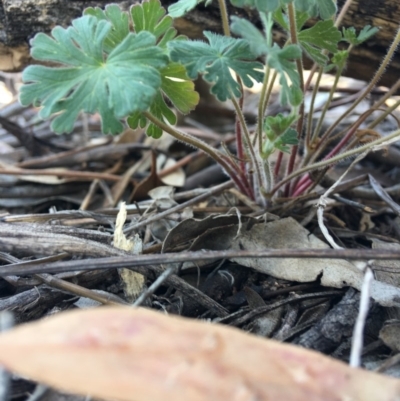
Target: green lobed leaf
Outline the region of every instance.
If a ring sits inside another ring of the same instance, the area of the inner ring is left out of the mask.
[[[168,107],[161,93],[158,92],[149,110],[151,114],[161,120],[165,119],[172,125],[176,123],[176,116],[172,110]],[[150,122],[146,130],[147,135],[156,139],[160,138],[162,135],[162,129]]]
[[[285,105],[289,103],[293,106],[300,105],[303,99],[303,95],[299,85],[299,76],[297,70],[297,66],[293,61],[301,57],[301,50],[299,46],[295,45],[291,45],[287,46],[282,49],[276,44],[269,46],[267,40],[261,32],[251,23],[244,19],[233,17],[231,27],[232,32],[243,37],[247,42],[251,50],[256,56],[267,55],[267,64],[272,68],[276,70],[280,73],[280,84],[282,85],[281,98],[281,103]]]
[[[134,112],[127,118],[127,122],[130,128],[135,129],[139,128],[137,127],[144,128],[145,128],[147,124],[147,120],[143,115],[141,112]]]
[[[181,113],[186,114],[193,110],[199,102],[199,94],[195,91],[194,84],[188,76],[185,68],[183,65],[176,63],[169,63],[168,65],[160,69],[162,83],[161,86],[162,91],[171,102]]]
[[[110,30],[103,43],[104,51],[109,52],[122,42],[129,33],[129,17],[126,12],[122,12],[120,8],[116,4],[106,5],[105,11],[98,7],[94,8],[91,7],[84,10],[84,15],[90,15],[95,17],[99,20],[104,20],[110,22],[112,26]]]
[[[357,35],[356,31],[354,27],[350,27],[346,28],[344,27],[342,28],[343,40],[345,41],[349,43],[349,44],[356,45],[357,43]]]
[[[303,102],[303,97],[304,99],[303,93],[299,85],[295,84],[297,85],[291,85],[289,89],[289,102],[292,106],[297,107]]]
[[[282,104],[292,104],[292,101],[298,102],[298,96],[299,92],[300,80],[296,65],[294,60],[301,57],[301,50],[299,46],[295,45],[289,45],[281,49],[276,43],[269,49],[267,61],[269,66],[277,71],[280,75],[280,79],[279,81],[282,87],[280,95]]]
[[[240,86],[236,80],[232,77],[230,70],[233,70],[241,79],[244,85],[248,87],[253,87],[253,82],[251,78],[259,82],[263,80],[263,73],[260,71],[263,67],[261,63],[254,61],[255,57],[247,41],[219,35],[206,31],[204,33],[210,43],[198,41],[173,41],[168,44],[170,51],[170,56],[172,60],[183,64],[187,68],[188,76],[192,79],[196,79],[198,74],[202,74],[205,80],[214,84],[210,91],[221,101],[225,101],[233,96],[238,97],[242,95]]]
[[[335,53],[331,60],[331,61],[335,66],[337,68],[342,69],[345,67],[347,60],[349,56],[349,52],[347,50],[343,50],[336,53]]]
[[[179,1],[169,6],[168,9],[169,15],[173,18],[177,18],[182,17],[192,10],[193,9],[204,0],[179,0]]]
[[[274,140],[278,137],[282,135],[294,122],[298,120],[299,116],[295,114],[284,115],[281,113],[276,114],[278,115],[273,116],[269,116],[265,118],[263,128],[267,136],[270,140]]]
[[[307,12],[303,12],[296,10],[296,25],[298,30],[300,30],[304,25],[310,18],[310,17]]]
[[[42,118],[48,118],[53,114],[58,113],[52,124],[52,129],[57,133],[71,132],[80,111],[91,113],[99,112],[102,120],[102,129],[104,133],[119,133],[123,128],[120,119],[136,111],[144,111],[149,107],[161,84],[161,78],[158,69],[166,65],[168,59],[155,44],[155,36],[148,32],[141,32],[136,35],[129,33],[109,54],[104,47],[104,42],[113,26],[110,22],[87,15],[73,21],[72,26],[66,29],[57,27],[52,30],[53,38],[40,32],[32,41],[32,57],[38,60],[60,63],[63,67],[48,67],[37,65],[29,66],[23,73],[23,85],[20,96],[21,103],[25,105],[41,103],[42,108],[39,114]]]
[[[288,17],[283,11],[282,7],[279,7],[273,14],[273,18],[274,22],[281,26],[282,28],[288,32],[290,30]],[[308,13],[307,12],[303,12],[296,9],[296,26],[299,31],[302,28],[306,21],[310,19],[310,17]]]
[[[359,34],[357,38],[358,42],[357,44],[360,44],[367,40],[378,32],[379,32],[379,28],[375,27],[370,27],[372,26],[368,25],[364,27],[363,27]]]
[[[199,103],[199,95],[194,89],[194,84],[189,78],[183,65],[176,63],[171,63],[160,69],[162,84],[159,92],[153,101],[149,111],[159,119],[165,119],[171,124],[176,124],[176,116],[170,109],[165,102],[161,93],[161,91],[177,109],[184,114],[189,113]],[[130,116],[127,121],[131,128],[136,129],[138,126],[145,127],[148,121],[139,111]],[[162,130],[150,122],[146,130],[147,135],[158,139],[162,134]]]
[[[311,59],[316,63],[321,66],[325,66],[326,65],[328,61],[328,57],[324,54],[323,55],[322,51],[306,42],[302,42],[301,46],[310,59]]]
[[[267,13],[268,12],[273,12],[277,9],[280,8],[280,0],[255,0],[255,5],[258,11]]]
[[[240,36],[248,42],[251,50],[257,57],[267,53],[268,47],[266,39],[260,30],[248,20],[234,16],[231,17],[232,22],[230,27],[232,32],[237,35]]]
[[[334,26],[334,22],[331,20],[324,21],[319,21],[313,26],[311,28],[305,29],[298,33],[298,39],[301,43],[306,42],[319,48],[327,50],[333,53],[336,52],[338,42],[341,40],[342,36],[339,30]]]
[[[298,138],[298,134],[296,130],[292,128],[288,128],[279,138],[279,140],[282,144],[289,145],[297,145],[299,142]]]
[[[265,118],[263,127],[266,137],[263,146],[263,157],[268,158],[275,150],[279,150],[283,152],[289,153],[291,148],[287,145],[296,145],[299,143],[297,131],[290,127],[300,117],[295,114],[284,115],[280,113],[274,116],[269,116]]]
[[[236,7],[243,8],[257,9],[260,13],[261,12],[265,13],[274,12],[280,8],[281,8],[281,4],[285,4],[293,0],[230,0],[232,5]]]
[[[159,0],[146,0],[139,4],[131,7],[131,14],[134,25],[134,30],[137,32],[144,30],[151,32],[157,37],[157,46],[164,49],[167,47],[167,43],[172,40],[186,40],[188,37],[181,35],[177,36],[177,31],[173,26],[173,19],[171,16],[167,15]]]
[[[301,46],[310,57],[314,61],[321,65],[326,64],[327,60],[326,56],[322,54],[322,50],[326,50],[332,53],[336,53],[338,43],[342,37],[341,32],[334,26],[334,22],[330,19],[325,21],[319,21],[313,26],[298,33],[298,39]]]
[[[230,0],[231,4],[236,7],[243,8],[248,8],[252,9],[255,8],[255,0]]]
[[[326,20],[330,19],[336,14],[337,10],[336,2],[333,0],[294,0],[296,10],[303,12],[307,12],[310,17],[316,17],[320,16],[321,19]]]
[[[289,31],[289,21],[287,15],[283,13],[283,10],[280,6],[273,14],[273,18],[274,22],[280,26],[282,28],[287,31]]]
[[[343,33],[343,40],[347,41],[350,44],[354,46],[358,45],[362,43],[367,40],[378,32],[379,30],[378,28],[367,25],[360,32],[358,36],[357,37],[356,31],[354,27],[345,28],[344,27],[342,31]]]
[[[131,7],[131,14],[135,32],[147,31],[150,32],[159,40],[162,35],[164,35],[171,30],[176,34],[176,30],[172,27],[173,23],[172,17],[164,15],[166,14],[165,8],[161,6],[160,0],[144,0],[141,4],[137,4]]]

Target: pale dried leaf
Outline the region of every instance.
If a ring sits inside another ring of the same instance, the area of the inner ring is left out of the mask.
[[[114,233],[114,245],[116,248],[131,252],[135,245],[135,241],[131,239],[127,239],[123,231],[123,227],[125,223],[127,215],[126,204],[125,202],[121,202],[119,211],[116,219],[116,223]],[[132,252],[135,253],[141,253],[140,252]]]
[[[127,215],[126,206],[125,202],[121,202],[120,209],[117,216],[114,234],[114,247],[133,253],[131,254],[138,254],[142,253],[142,241],[136,233],[133,239],[127,239],[123,232],[123,228]],[[118,271],[122,281],[125,296],[128,302],[134,302],[144,289],[145,282],[145,278],[143,275],[126,268],[120,268]]]
[[[306,282],[315,281],[319,276],[322,285],[330,287],[340,288],[348,286],[361,290],[363,279],[363,273],[353,264],[345,260],[337,259],[299,258],[272,259],[244,258],[236,259],[231,260],[277,278],[300,282]],[[239,239],[232,239],[231,249],[255,250],[255,251],[267,248],[278,249],[325,249],[330,247],[310,233],[292,218],[287,218],[263,224],[254,225],[251,230],[243,231]],[[371,297],[383,306],[400,306],[400,289],[392,285],[377,280],[373,280],[371,284]]]
[[[154,200],[156,205],[161,208],[169,208],[177,205],[177,203],[173,198],[175,190],[172,186],[159,186],[147,192],[149,193],[147,194]]]
[[[177,401],[268,401],[273,400],[296,401],[394,401],[400,398],[400,381],[369,372],[350,368],[345,364],[311,351],[269,340],[261,339],[232,328],[167,316],[150,310],[116,307],[62,313],[48,319],[18,327],[0,336],[0,362],[7,368],[19,374],[69,392],[125,401],[163,401],[167,399]]]
[[[184,171],[181,167],[173,172],[161,178],[161,180],[164,184],[168,186],[179,187],[183,187],[185,183],[186,176]],[[163,167],[165,169],[169,168],[175,165],[176,161],[172,158],[168,158],[165,163]]]
[[[400,320],[394,319],[396,320],[392,320],[386,321],[379,333],[379,338],[391,349],[396,352],[400,352]]]

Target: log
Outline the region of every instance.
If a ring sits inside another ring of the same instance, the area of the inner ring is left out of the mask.
[[[80,16],[84,8],[91,6],[98,6],[103,7],[111,1],[55,0],[0,0],[0,70],[8,72],[18,72],[31,62],[29,55],[29,41],[37,32],[44,32],[49,33],[55,25],[67,26],[75,18]],[[358,30],[367,25],[377,26],[381,29],[376,35],[364,44],[354,50],[344,75],[368,81],[379,66],[397,30],[400,19],[400,2],[396,0],[354,0],[343,22],[343,26],[353,26]],[[180,32],[193,38],[201,38],[203,30],[221,31],[218,6],[215,2],[208,7],[200,6],[185,17],[176,20],[176,26]],[[400,54],[396,53],[380,84],[389,87],[400,77]],[[230,15],[239,15],[248,16],[257,23],[256,14],[240,9],[229,6]],[[136,0],[114,1],[126,8],[137,2]],[[282,33],[277,30],[275,35],[278,40],[282,40]],[[170,4],[171,0],[161,0],[166,7]],[[338,0],[339,9],[344,4],[344,0]],[[306,61],[306,68],[312,64]]]

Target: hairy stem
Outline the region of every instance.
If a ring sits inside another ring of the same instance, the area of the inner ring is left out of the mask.
[[[386,101],[386,100],[394,94],[399,89],[400,85],[400,80],[399,78],[396,82],[390,89],[379,101],[374,104],[374,107],[378,108],[382,106]],[[385,112],[372,122],[371,123],[367,128],[372,129],[381,122],[382,122],[385,117],[398,107],[398,102],[396,102],[396,103],[388,108]]]
[[[277,177],[279,176],[279,173],[282,162],[283,156],[283,152],[281,151],[279,151],[276,162],[274,170],[274,176]]]
[[[239,166],[242,173],[245,173],[246,169],[245,164],[245,156],[243,147],[242,128],[240,120],[238,116],[236,116],[235,123],[236,144],[237,152],[237,156],[239,160]],[[239,100],[239,106],[242,111],[243,109],[243,95]]]
[[[318,93],[319,86],[322,76],[323,72],[322,68],[320,68],[316,83],[315,84],[313,90],[310,106],[310,110],[308,112],[308,117],[307,128],[306,132],[305,143],[307,153],[308,155],[308,152],[312,151],[312,143],[313,141],[311,133],[312,133],[312,123],[314,111],[314,108],[316,97]]]
[[[366,119],[375,109],[370,109],[361,116],[351,127],[338,143],[334,147],[322,160],[327,160],[331,158],[340,152],[346,145],[348,141],[352,138],[359,127]],[[307,173],[306,175],[297,181],[294,191],[293,195],[303,193],[313,182]],[[307,163],[315,161],[324,149],[322,146],[321,148],[317,148],[311,158],[307,158]]]
[[[400,136],[400,128],[389,135],[368,143],[364,145],[357,148],[352,149],[333,157],[329,159],[320,161],[315,163],[301,168],[294,172],[276,185],[271,194],[272,195],[283,185],[288,183],[289,181],[298,176],[313,170],[320,169],[324,167],[333,165],[342,160],[356,155],[363,152],[368,151],[372,149],[378,145],[388,142],[388,143],[393,141]]]
[[[251,160],[252,166],[255,170],[256,178],[255,184],[257,185],[259,194],[262,189],[268,192],[272,187],[271,182],[268,178],[265,173],[264,167],[264,163],[259,153],[255,151],[254,147],[252,145],[249,131],[242,111],[235,97],[234,98],[233,94],[231,99],[237,115],[241,124],[244,136],[244,144],[249,155]]]
[[[353,1],[354,0],[347,0],[340,11],[340,12],[335,21],[335,26],[338,27],[339,27],[343,19],[347,12]]]
[[[323,137],[328,137],[339,124],[344,119],[358,106],[361,101],[365,99],[365,98],[378,82],[383,74],[387,66],[390,62],[399,44],[400,40],[400,25],[392,43],[388,50],[388,51],[378,70],[376,72],[374,76],[361,95],[335,122],[324,134]]]
[[[264,77],[263,83],[260,94],[260,100],[258,106],[258,114],[256,130],[255,140],[258,140],[259,151],[260,155],[262,153],[263,131],[263,122],[265,113],[271,94],[271,90],[269,85],[269,81],[271,69],[270,68],[267,61],[268,55],[265,58],[265,63],[266,69]],[[260,18],[262,22],[265,35],[268,47],[272,45],[272,32],[271,32],[273,23],[271,15],[263,12],[259,12]],[[276,74],[273,79],[273,81],[275,80]],[[253,141],[253,146],[255,143]]]
[[[150,113],[145,111],[143,114],[146,118],[164,131],[168,133],[176,139],[189,145],[197,149],[201,150],[217,162],[226,172],[230,176],[233,181],[243,193],[247,194],[246,186],[240,178],[240,175],[235,167],[227,160],[226,156],[206,143],[182,131],[176,129],[160,120]]]
[[[260,100],[258,104],[258,114],[256,132],[256,139],[258,142],[259,152],[262,153],[263,133],[263,124],[264,116],[267,105],[269,101],[269,97],[271,93],[268,89],[268,85],[270,73],[270,69],[267,65],[264,77],[263,83],[260,94]]]
[[[302,58],[298,58],[300,59],[296,59],[297,70],[299,75],[300,83],[300,88],[303,94],[303,101],[299,107],[299,111],[300,117],[297,123],[296,129],[298,133],[298,138],[302,135],[304,120],[304,114],[305,110],[304,105],[304,84],[303,67],[303,63]],[[290,28],[290,35],[292,44],[298,45],[297,29],[294,4],[289,2],[288,7],[288,13]],[[298,149],[298,145],[292,147],[287,169],[286,175],[290,176],[294,168],[295,160],[297,155]],[[286,186],[285,191],[286,195],[289,195],[290,191],[289,182]]]
[[[327,111],[328,110],[331,103],[339,82],[343,69],[343,67],[338,69],[336,73],[334,82],[330,90],[328,99],[325,104],[321,113],[317,126],[313,132],[311,140],[311,144],[315,141],[319,134]],[[324,141],[324,138],[321,138],[321,142]]]
[[[223,30],[224,35],[229,37],[231,34],[229,24],[229,16],[228,14],[225,0],[218,0]]]
[[[347,12],[353,1],[354,0],[347,0],[340,11],[340,12],[335,21],[334,25],[338,28]],[[309,76],[305,85],[305,90],[307,90],[318,67],[319,66],[315,63],[314,63],[310,71],[310,72]],[[327,53],[324,49],[323,54]]]

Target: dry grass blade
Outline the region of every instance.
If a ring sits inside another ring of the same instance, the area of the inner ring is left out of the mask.
[[[364,371],[350,368],[346,365],[316,353],[291,346],[258,338],[231,328],[169,317],[146,309],[116,308],[103,308],[65,313],[45,320],[20,327],[0,336],[0,361],[4,366],[21,374],[67,391],[126,401],[164,401],[166,396],[177,401],[248,401],[252,400],[319,401],[350,400],[357,401],[389,401],[398,399],[400,395],[400,381]]]

